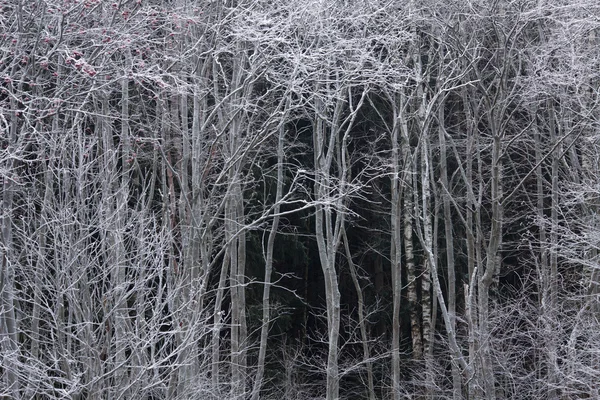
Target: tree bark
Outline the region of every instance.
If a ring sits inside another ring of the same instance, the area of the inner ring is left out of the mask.
[[[391,252],[390,256],[391,264],[393,314],[392,321],[392,342],[391,346],[392,364],[392,395],[394,400],[399,400],[401,396],[400,379],[400,317],[401,295],[402,284],[401,277],[401,262],[402,240],[401,228],[402,212],[401,203],[403,186],[401,176],[407,174],[401,174],[402,163],[401,162],[401,146],[399,136],[401,129],[399,122],[404,121],[401,114],[403,111],[403,101],[401,96],[399,107],[395,95],[389,99],[393,107],[393,127],[391,133],[391,160],[392,164],[391,185]],[[402,138],[403,142],[407,148],[408,146],[407,138]],[[405,168],[407,171],[412,163],[406,162]]]

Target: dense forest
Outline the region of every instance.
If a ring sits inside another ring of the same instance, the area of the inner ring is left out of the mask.
[[[0,371],[0,399],[371,399],[600,399],[600,103],[600,4],[595,0],[202,0],[0,0]]]

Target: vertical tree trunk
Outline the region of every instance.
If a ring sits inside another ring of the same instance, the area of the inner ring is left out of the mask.
[[[447,190],[441,195],[443,208],[445,249],[447,268],[447,277],[448,309],[451,319],[452,328],[456,330],[456,277],[454,251],[454,238],[452,224],[451,203],[449,197],[448,164],[445,122],[444,101],[442,101],[438,111],[438,126],[440,157],[440,184]],[[460,371],[456,363],[452,361],[453,400],[460,400],[462,397],[462,384]],[[443,54],[441,54],[441,59],[443,59]],[[441,77],[443,81],[443,71]]]
[[[229,275],[230,281],[231,307],[231,347],[230,351],[231,355],[232,387],[231,395],[233,399],[241,399],[244,394],[245,389],[244,346],[245,337],[243,336],[245,323],[245,306],[243,302],[244,281],[243,272],[243,268],[245,260],[245,254],[241,245],[242,238],[236,235],[238,227],[237,223],[240,219],[238,204],[241,192],[234,188],[234,194],[229,198],[225,214],[227,225],[229,248],[230,271]],[[238,179],[236,176],[230,179]]]
[[[212,391],[219,395],[220,392],[220,338],[222,327],[223,314],[222,305],[226,284],[230,261],[230,256],[229,252],[225,252],[218,283],[215,300],[212,332],[211,345],[211,377]]]
[[[18,347],[17,334],[17,324],[15,316],[13,292],[14,274],[10,252],[11,248],[11,236],[12,224],[10,215],[12,211],[12,185],[9,179],[4,178],[3,187],[3,210],[6,210],[2,214],[2,240],[3,244],[1,253],[0,286],[0,291],[2,303],[1,325],[0,332],[4,339],[2,345],[2,350],[4,354],[3,360],[4,384],[8,391],[15,399],[20,397],[20,387],[17,372]]]
[[[333,220],[334,214],[330,205],[316,205],[315,226],[317,239],[322,267],[325,279],[325,285],[327,308],[328,334],[328,354],[326,372],[327,377],[326,400],[337,400],[339,396],[338,349],[340,318],[340,295],[335,266],[335,253],[337,246],[333,239]],[[322,181],[320,191],[324,191],[328,184],[326,179]],[[327,234],[323,234],[326,230]]]
[[[367,380],[368,400],[376,400],[376,396],[374,386],[374,379],[372,363],[370,359],[370,352],[368,340],[367,325],[365,310],[365,304],[362,287],[361,287],[355,265],[352,259],[352,255],[350,249],[345,228],[342,228],[342,232],[346,256],[350,270],[351,276],[358,298],[358,320],[361,337],[361,342],[363,350],[363,362],[365,363],[367,370]]]
[[[327,311],[328,341],[328,354],[326,371],[327,379],[326,396],[327,400],[337,400],[339,396],[338,348],[340,317],[340,296],[335,265],[337,249],[339,241],[339,234],[336,228],[343,217],[340,213],[336,214],[334,207],[330,202],[329,192],[333,183],[329,175],[332,162],[337,132],[332,129],[328,131],[323,120],[318,116],[314,130],[315,166],[316,171],[315,190],[317,202],[315,216],[315,229],[320,261],[325,281],[325,288]],[[319,100],[316,105],[318,110],[323,110]],[[325,147],[328,141],[330,146]]]
[[[475,162],[473,158],[477,144],[477,129],[475,124],[478,119],[477,110],[471,107],[471,95],[465,86],[461,91],[462,103],[465,110],[466,126],[466,153],[465,162],[466,166],[464,179],[467,191],[466,214],[466,226],[467,266],[469,282],[465,291],[465,312],[468,323],[469,365],[477,365],[479,347],[477,334],[479,330],[478,325],[479,320],[476,302],[476,294],[478,279],[478,270],[476,266],[480,265],[480,240],[481,230],[476,228],[480,226],[479,219],[479,210],[481,201],[475,197],[475,192],[473,174],[473,167]],[[480,368],[473,368],[474,374],[467,377],[469,399],[476,399],[482,396],[477,375]]]
[[[537,216],[542,222],[545,218],[545,203],[546,191],[544,187],[545,182],[542,165],[543,155],[543,143],[541,134],[537,122],[534,122],[533,129],[534,129],[535,153],[537,169],[536,174]],[[547,230],[545,224],[540,222],[538,238],[541,249],[539,262],[537,266],[538,274],[538,280],[541,289],[538,296],[538,301],[540,305],[545,304],[548,290],[547,285],[549,277],[547,276],[548,266]],[[537,119],[537,108],[532,111],[532,118]],[[547,366],[549,369],[551,366]]]
[[[8,127],[8,141],[6,151],[10,156],[5,159],[6,164],[1,166],[9,173],[3,177],[2,188],[2,212],[0,213],[2,245],[0,247],[0,330],[3,354],[7,354],[4,358],[4,384],[8,392],[16,398],[20,398],[20,387],[17,368],[17,362],[19,353],[17,335],[18,326],[15,314],[14,293],[14,261],[12,252],[13,198],[16,187],[14,183],[19,174],[17,165],[18,151],[17,135],[19,124],[19,120],[17,103],[13,94],[10,98],[10,106],[12,110],[9,115]],[[8,89],[12,94],[15,89],[12,82],[8,84]],[[22,4],[19,0],[18,4],[20,16]]]
[[[402,143],[402,152],[404,159],[404,168],[405,170],[402,189],[404,202],[402,211],[403,217],[404,230],[403,237],[407,275],[407,294],[410,310],[411,333],[413,357],[414,361],[421,362],[423,359],[424,346],[421,330],[421,317],[418,295],[419,278],[415,266],[413,246],[413,222],[414,206],[413,202],[414,190],[413,178],[416,171],[414,158],[409,141],[408,129],[404,121],[402,127],[403,136]]]
[[[424,242],[423,244],[431,254],[429,258],[425,258],[423,265],[422,276],[421,280],[423,347],[425,362],[425,389],[426,397],[432,397],[431,391],[434,386],[433,358],[433,338],[435,328],[432,324],[432,307],[431,284],[433,269],[437,263],[433,232],[433,219],[430,182],[430,163],[432,162],[431,155],[429,150],[430,144],[429,134],[425,127],[423,105],[421,105],[419,113],[421,130],[419,143],[420,151],[421,202],[420,206],[423,234]]]
[[[334,85],[330,83],[317,83],[317,92],[325,93],[325,98],[330,100],[333,107],[333,113],[329,121],[325,120],[327,104],[320,98],[316,96],[314,105],[316,113],[313,136],[315,173],[315,232],[321,265],[324,276],[328,327],[328,355],[326,371],[327,379],[326,400],[339,400],[339,368],[338,363],[340,327],[340,294],[336,269],[336,257],[341,238],[341,233],[345,217],[344,210],[347,187],[346,183],[349,167],[345,158],[345,149],[347,138],[358,110],[364,99],[366,92],[364,92],[356,109],[352,107],[352,95],[350,89],[345,89],[339,81]],[[342,110],[347,101],[350,106],[350,116],[342,123]],[[332,176],[333,162],[337,152],[337,176]],[[346,123],[346,131],[341,133],[343,123]],[[349,91],[346,99],[346,90]]]
[[[429,118],[434,105],[442,109],[443,105],[436,105],[436,97],[429,98],[428,88],[426,82],[431,79],[427,69],[424,65],[420,48],[415,48],[412,53],[412,59],[415,66],[415,92],[416,122],[419,136],[420,158],[420,170],[412,176],[417,187],[418,177],[421,177],[421,215],[414,213],[422,220],[424,243],[432,253],[435,260],[424,260],[421,276],[421,300],[422,318],[423,352],[425,363],[424,381],[426,398],[432,396],[431,390],[435,386],[433,366],[433,341],[435,328],[432,324],[432,298],[431,291],[432,267],[437,264],[437,253],[433,250],[436,246],[432,228],[433,206],[431,199],[430,176],[430,165],[433,161],[430,151]],[[434,54],[430,52],[426,56],[430,59],[434,59]],[[416,41],[421,46],[421,39]],[[442,73],[439,78],[444,78]]]
[[[503,214],[501,200],[502,191],[501,187],[502,171],[502,167],[500,158],[501,150],[501,138],[499,134],[493,135],[490,192],[492,201],[491,226],[490,236],[486,252],[486,258],[485,269],[479,281],[478,289],[479,289],[478,305],[480,320],[479,318],[481,362],[483,383],[486,399],[495,400],[496,396],[495,387],[495,378],[493,372],[492,360],[490,352],[489,339],[489,295],[494,276],[499,266],[498,253],[502,238],[502,226]]]
[[[401,204],[402,192],[401,167],[402,169],[401,156],[401,147],[399,135],[401,129],[399,123],[403,109],[402,96],[398,107],[397,102],[395,95],[389,98],[391,104],[393,104],[394,119],[391,135],[392,154],[391,197],[391,252],[390,256],[391,264],[393,314],[392,321],[392,343],[391,347],[392,363],[392,395],[394,400],[401,399],[400,376],[400,316],[401,294],[402,285],[401,278],[401,261],[402,239],[401,229],[402,211]]]
[[[549,243],[550,253],[548,269],[543,272],[545,276],[545,284],[543,289],[544,297],[542,303],[542,308],[546,325],[546,329],[547,335],[545,348],[547,356],[547,372],[548,398],[552,399],[556,398],[558,394],[556,388],[559,383],[557,374],[558,364],[557,338],[555,333],[559,327],[554,320],[558,312],[558,256],[557,252],[558,244],[558,235],[557,230],[559,226],[558,216],[559,204],[559,198],[558,175],[560,146],[553,150],[551,157],[551,186],[550,191],[551,195],[550,208],[551,218],[550,241]],[[556,115],[554,111],[554,103],[551,99],[547,101],[548,115],[548,127],[550,135],[550,141],[554,146],[557,142],[557,132]]]
[[[242,161],[239,155],[243,145],[242,134],[242,110],[243,96],[249,93],[252,89],[242,90],[243,78],[247,65],[243,47],[237,46],[238,53],[233,60],[233,72],[230,84],[230,100],[228,100],[228,120],[222,119],[220,124],[224,129],[228,124],[228,155],[231,160],[235,160],[229,171],[229,180],[228,197],[225,214],[228,227],[227,231],[231,272],[230,274],[231,312],[232,323],[231,328],[231,350],[232,394],[234,399],[242,398],[246,390],[246,344],[247,337],[245,283],[246,245],[245,220],[242,185]]]
[[[285,129],[282,124],[279,128],[279,132],[277,152],[277,167],[275,204],[273,212],[273,220],[270,232],[267,241],[265,265],[265,273],[262,303],[263,311],[260,335],[259,352],[257,364],[257,371],[255,377],[251,400],[258,400],[260,395],[265,367],[265,362],[267,347],[267,343],[270,320],[271,307],[270,302],[271,276],[272,275],[274,246],[280,218],[280,203],[283,192],[283,171],[284,155]]]
[[[194,306],[194,298],[200,287],[198,280],[198,263],[197,258],[191,258],[192,254],[198,252],[193,248],[195,243],[192,239],[194,235],[193,228],[191,203],[190,176],[189,172],[192,152],[190,132],[188,125],[188,92],[179,95],[179,129],[181,133],[181,161],[177,163],[180,187],[179,213],[178,218],[180,222],[179,230],[181,236],[180,240],[181,268],[180,277],[181,287],[180,302],[181,306],[177,318],[181,331],[176,334],[178,352],[177,359],[178,368],[177,379],[177,394],[181,397],[192,383],[198,363],[198,346],[193,344],[196,340],[194,333],[198,321],[203,310]],[[184,69],[181,74],[187,74]]]
[[[453,358],[467,374],[470,374],[471,367],[465,361],[457,341],[456,331],[452,327],[452,320],[448,311],[439,279],[436,252],[435,246],[433,241],[434,235],[433,236],[432,218],[430,205],[431,197],[431,155],[429,151],[429,141],[424,133],[421,142],[421,168],[420,173],[421,181],[420,202],[415,202],[418,212],[419,218],[415,218],[417,229],[417,234],[425,255],[425,267],[431,277],[432,289],[439,305],[448,337],[449,347]],[[430,344],[432,344],[432,332],[428,332]],[[432,351],[429,347],[427,351]]]

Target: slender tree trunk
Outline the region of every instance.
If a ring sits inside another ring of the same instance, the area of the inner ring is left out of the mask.
[[[452,328],[456,331],[456,277],[454,251],[454,238],[452,224],[451,203],[449,197],[448,164],[447,153],[446,132],[444,122],[445,118],[443,101],[438,110],[440,162],[440,183],[448,192],[441,195],[442,200],[444,223],[445,250],[447,267],[447,274],[448,311],[450,315]],[[453,399],[458,400],[462,399],[462,383],[460,370],[457,364],[452,360],[451,364],[452,370],[453,394]]]
[[[479,327],[481,359],[483,385],[486,398],[491,400],[495,400],[496,396],[495,389],[495,378],[493,372],[492,360],[490,352],[489,339],[490,332],[489,325],[489,295],[494,276],[499,268],[499,264],[498,253],[502,238],[502,226],[503,214],[501,200],[502,190],[501,186],[502,172],[502,167],[500,158],[501,150],[501,137],[497,134],[493,136],[491,176],[491,191],[492,211],[491,215],[492,223],[489,242],[486,251],[486,257],[485,270],[480,279],[478,287],[479,291]]]
[[[230,253],[225,251],[224,259],[222,264],[216,293],[214,311],[211,344],[211,377],[212,391],[219,395],[220,392],[220,338],[222,327],[223,314],[222,305],[230,262]]]
[[[433,233],[432,218],[430,206],[431,196],[431,175],[430,154],[428,149],[429,145],[428,140],[424,137],[421,143],[421,198],[420,204],[416,203],[420,218],[416,218],[417,232],[418,237],[426,257],[425,262],[426,266],[431,278],[432,288],[433,292],[437,299],[448,336],[449,346],[452,356],[459,364],[463,370],[470,374],[471,368],[464,358],[458,344],[455,330],[452,328],[451,317],[448,311],[439,279],[436,252],[435,246],[433,240]],[[432,345],[432,332],[429,332],[428,337]]]
[[[365,363],[367,370],[367,380],[368,400],[376,400],[376,396],[374,386],[374,379],[372,363],[370,359],[370,353],[366,321],[366,317],[364,308],[365,304],[362,287],[361,287],[355,265],[353,261],[345,228],[342,228],[342,232],[346,257],[347,258],[352,280],[358,297],[358,319],[361,335],[361,342],[363,349],[363,362]]]
[[[433,365],[432,354],[433,356],[433,336],[435,327],[432,324],[432,307],[431,282],[433,271],[431,267],[437,265],[437,260],[434,241],[432,204],[430,182],[430,163],[432,162],[429,149],[430,145],[429,135],[426,131],[423,119],[421,118],[421,125],[422,129],[420,137],[420,167],[421,189],[421,202],[420,206],[423,231],[424,245],[431,254],[430,259],[424,258],[421,282],[422,324],[424,343],[423,347],[425,362],[425,389],[426,397],[431,397],[434,384]]]
[[[392,337],[391,353],[392,357],[392,395],[394,400],[398,400],[401,398],[400,377],[400,317],[401,295],[402,284],[401,279],[401,261],[402,239],[401,229],[402,211],[401,205],[402,191],[401,170],[402,166],[401,161],[401,145],[399,141],[400,126],[399,122],[402,117],[403,107],[402,97],[400,97],[400,105],[396,107],[397,101],[394,95],[389,101],[393,104],[394,116],[393,128],[391,133],[392,151],[392,162],[393,172],[391,176],[391,194],[392,198],[391,211],[391,251],[390,258],[391,262],[392,294],[393,298]]]
[[[14,273],[11,264],[10,252],[11,246],[11,224],[10,211],[12,208],[12,190],[9,178],[4,180],[3,195],[3,210],[7,210],[2,217],[2,237],[3,243],[0,276],[0,291],[2,303],[1,326],[0,334],[2,335],[3,366],[4,384],[7,392],[12,394],[15,399],[20,397],[20,387],[18,378],[17,363],[18,356],[17,325],[14,309],[14,289],[13,285],[14,279]]]
[[[237,199],[230,197],[227,204],[225,215],[228,235],[229,248],[228,250],[230,263],[229,286],[231,297],[231,346],[230,350],[231,368],[231,395],[233,399],[241,399],[244,391],[244,381],[242,361],[242,343],[243,339],[241,336],[242,315],[241,305],[241,290],[240,273],[239,250],[238,252],[239,238],[235,237],[236,227],[236,222],[238,221],[237,206]]]
[[[405,160],[404,164],[406,172],[403,181],[404,188],[402,189],[404,202],[402,212],[403,216],[404,232],[403,237],[407,275],[407,294],[410,310],[412,348],[414,361],[419,362],[423,361],[423,353],[424,349],[421,331],[421,315],[419,307],[418,291],[419,279],[416,272],[413,247],[413,221],[414,207],[413,200],[414,192],[413,177],[415,173],[413,157],[408,138],[407,132],[402,141],[402,150]]]
[[[280,203],[283,192],[283,172],[285,132],[283,124],[279,129],[278,145],[277,150],[277,177],[275,201],[273,221],[267,242],[265,265],[265,273],[262,303],[263,311],[260,335],[259,352],[257,364],[257,370],[254,382],[251,399],[258,400],[260,395],[264,375],[267,344],[271,310],[270,300],[271,278],[273,266],[273,257],[275,241],[279,224]]]
[[[179,213],[178,218],[180,222],[179,231],[181,236],[180,241],[181,267],[180,276],[181,294],[180,309],[177,318],[181,331],[176,336],[178,352],[177,359],[178,368],[177,379],[177,395],[182,396],[193,382],[198,363],[198,345],[189,345],[196,342],[195,331],[197,327],[197,322],[202,318],[203,310],[194,306],[195,295],[200,289],[197,258],[191,258],[192,254],[197,253],[193,246],[194,226],[192,219],[190,180],[189,168],[192,154],[190,131],[188,127],[188,92],[179,95],[179,129],[181,133],[181,161],[177,163],[180,188]]]
[[[328,334],[328,354],[326,371],[327,377],[327,385],[326,396],[327,400],[337,400],[339,396],[338,349],[340,318],[340,295],[335,268],[335,252],[336,248],[335,243],[330,243],[333,239],[332,225],[333,221],[333,211],[329,205],[318,205],[315,217],[315,226],[321,262],[325,280],[325,285],[327,308]],[[323,185],[322,190],[327,186],[327,182],[322,182]],[[327,240],[323,233],[327,229]]]
[[[433,357],[433,341],[435,328],[432,324],[433,315],[432,310],[433,305],[431,292],[432,266],[437,263],[437,252],[433,250],[437,246],[433,234],[432,220],[434,207],[431,199],[430,174],[430,165],[433,161],[430,150],[429,119],[430,110],[436,102],[436,98],[429,98],[428,88],[425,82],[430,79],[428,72],[424,66],[421,51],[416,49],[412,53],[412,57],[415,67],[416,77],[415,102],[420,151],[420,175],[417,173],[413,174],[414,187],[418,187],[417,183],[419,175],[421,179],[421,215],[425,244],[433,253],[435,260],[424,260],[421,276],[421,308],[422,318],[423,352],[425,367],[424,377],[425,381],[425,397],[431,397],[434,384]],[[433,59],[435,55],[429,51],[428,58]],[[435,105],[441,108],[443,105]],[[420,39],[416,42],[421,44]],[[443,74],[439,77],[443,79]]]
[[[463,106],[465,110],[466,124],[466,160],[465,183],[467,190],[466,220],[467,250],[467,264],[469,283],[465,291],[466,315],[468,323],[469,365],[475,366],[478,362],[479,342],[478,336],[479,326],[479,315],[477,309],[477,292],[479,271],[476,266],[480,266],[481,232],[479,218],[479,212],[481,201],[481,186],[477,192],[480,198],[475,197],[473,170],[475,163],[473,156],[478,145],[478,132],[474,122],[478,120],[477,108],[471,108],[471,93],[465,88],[461,91]],[[474,373],[467,376],[468,386],[468,399],[479,399],[482,395],[479,380],[480,368],[473,368]],[[480,168],[480,159],[478,155],[478,167]]]
[[[557,375],[558,363],[558,355],[556,339],[556,332],[559,327],[554,320],[558,312],[558,274],[557,270],[558,266],[558,256],[557,252],[558,242],[558,236],[557,231],[559,222],[558,220],[559,198],[558,175],[560,146],[554,150],[551,159],[551,177],[550,214],[551,222],[549,248],[549,263],[543,273],[545,284],[543,290],[542,308],[546,325],[546,330],[547,336],[544,348],[547,355],[546,365],[547,371],[548,399],[556,399],[558,395],[556,388],[559,383]],[[556,115],[554,111],[554,103],[551,99],[547,101],[548,115],[548,127],[550,135],[550,141],[553,145],[557,143],[557,132]]]
[[[8,134],[8,145],[5,151],[12,156],[7,158],[6,165],[1,166],[9,173],[3,178],[2,197],[2,210],[0,214],[2,241],[0,248],[0,294],[1,298],[0,315],[0,333],[2,337],[2,350],[6,355],[4,359],[4,383],[7,390],[16,398],[20,397],[20,387],[17,368],[18,350],[17,332],[18,328],[14,309],[14,271],[12,250],[12,228],[13,198],[16,187],[13,180],[18,176],[16,161],[18,152],[17,136],[19,120],[17,103],[14,94],[10,98],[10,106],[13,111],[9,113]],[[18,14],[21,15],[22,2],[18,1]],[[14,92],[14,83],[9,83],[9,92]]]
[[[539,223],[539,233],[538,237],[541,249],[538,267],[539,282],[541,290],[540,289],[538,300],[543,312],[549,310],[544,310],[547,302],[549,287],[548,288],[549,280],[548,271],[549,269],[547,241],[547,230],[545,224]],[[545,181],[541,163],[543,156],[543,147],[541,134],[536,123],[534,123],[535,154],[537,167],[536,176],[537,204],[537,216],[542,222],[545,218],[545,200],[546,196],[544,187]],[[537,109],[532,112],[532,118],[537,118]],[[547,365],[548,371],[554,367]],[[540,329],[546,329],[546,327],[539,326]],[[548,330],[545,335],[552,334]],[[545,362],[550,361],[546,358]]]
[[[340,89],[336,90],[327,83],[322,89],[330,99],[335,98],[333,114],[328,126],[327,121],[322,118],[326,115],[326,106],[320,98],[315,98],[315,108],[317,112],[313,135],[315,174],[315,230],[316,238],[322,270],[324,274],[328,329],[328,354],[326,371],[327,381],[326,396],[327,400],[339,400],[339,368],[338,364],[339,352],[340,320],[340,294],[336,269],[336,256],[340,242],[344,216],[343,205],[344,179],[347,172],[343,168],[339,168],[337,180],[331,174],[334,158],[339,145],[341,113],[345,102],[343,96],[344,91]],[[332,198],[336,181],[339,182],[337,199]]]

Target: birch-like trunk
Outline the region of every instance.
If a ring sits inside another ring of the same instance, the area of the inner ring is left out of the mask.
[[[431,390],[434,386],[433,357],[433,342],[435,327],[432,323],[433,322],[431,286],[432,276],[432,268],[437,262],[437,252],[433,247],[437,248],[433,234],[433,205],[431,200],[430,175],[430,165],[433,161],[430,151],[429,125],[430,115],[433,106],[443,107],[435,103],[437,98],[431,97],[426,82],[431,79],[428,68],[423,64],[421,49],[413,49],[412,58],[414,65],[416,86],[414,96],[416,111],[416,126],[418,130],[419,140],[418,145],[420,149],[420,169],[413,174],[414,188],[418,187],[417,180],[421,177],[420,205],[416,199],[417,210],[420,206],[421,214],[415,212],[416,217],[422,220],[423,233],[425,244],[436,260],[424,259],[421,275],[421,319],[423,354],[425,363],[424,380],[425,389],[424,393],[427,398],[432,396]],[[427,58],[432,59],[434,55],[430,51]],[[442,74],[439,78],[444,78]]]
[[[437,264],[437,256],[435,248],[433,232],[433,209],[430,182],[430,165],[432,161],[429,149],[430,145],[429,133],[427,132],[424,121],[424,110],[419,111],[421,129],[419,142],[420,150],[420,176],[421,180],[420,203],[416,205],[420,210],[420,215],[417,217],[421,219],[422,227],[422,234],[424,241],[422,244],[426,249],[428,256],[423,263],[421,282],[423,346],[425,365],[425,393],[426,397],[432,397],[431,389],[434,385],[433,366],[433,331],[435,328],[432,324],[432,306],[431,285],[432,277],[434,269]],[[419,106],[422,109],[424,105]],[[433,278],[437,280],[437,276]]]
[[[415,219],[417,227],[416,231],[420,242],[426,257],[425,262],[430,272],[433,293],[437,300],[448,337],[449,347],[453,358],[467,374],[470,374],[471,368],[465,359],[459,346],[457,341],[456,332],[452,327],[452,319],[449,313],[438,276],[438,269],[435,245],[433,241],[434,236],[431,206],[431,158],[424,155],[429,154],[429,145],[427,140],[423,140],[421,144],[421,181],[420,202],[415,204],[419,213],[419,218]]]
[[[403,185],[402,178],[406,175],[401,173],[402,164],[401,159],[400,128],[399,122],[403,109],[401,99],[400,106],[396,108],[396,98],[394,97],[389,99],[394,106],[393,108],[394,114],[394,122],[391,134],[391,143],[392,147],[391,158],[392,165],[391,186],[391,252],[390,256],[391,264],[392,292],[392,308],[393,312],[392,323],[392,337],[391,352],[392,374],[392,395],[394,400],[399,400],[401,397],[400,380],[400,316],[401,294],[402,285],[401,278],[401,259],[402,243],[401,222],[403,213],[402,212],[401,204]]]
[[[412,352],[412,357],[414,361],[421,362],[423,358],[424,345],[423,343],[421,314],[419,305],[418,288],[420,280],[417,274],[415,263],[413,240],[414,190],[414,178],[416,174],[415,156],[410,144],[410,138],[407,121],[404,116],[400,116],[402,133],[401,146],[403,161],[403,177],[401,181],[403,188],[401,189],[403,202],[402,206],[403,236],[407,276],[407,295],[408,299],[411,328]],[[405,106],[401,106],[402,111]]]

